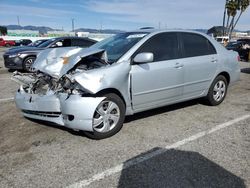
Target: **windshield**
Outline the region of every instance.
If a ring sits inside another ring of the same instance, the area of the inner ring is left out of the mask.
[[[37,47],[42,48],[48,47],[49,45],[55,41],[55,39],[50,39],[45,42],[37,46]]]
[[[90,47],[93,48],[103,49],[107,52],[108,60],[111,63],[115,62],[123,55],[132,47],[137,43],[144,37],[149,33],[146,32],[129,32],[125,33],[121,33],[97,43]]]
[[[48,40],[38,40],[29,44],[28,45],[28,46],[32,46],[36,47],[47,41]]]

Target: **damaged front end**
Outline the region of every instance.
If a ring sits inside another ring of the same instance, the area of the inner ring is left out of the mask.
[[[104,97],[98,97],[94,96],[94,93],[85,88],[76,81],[75,77],[85,73],[94,69],[98,69],[102,67],[111,66],[107,61],[106,55],[104,50],[93,50],[74,48],[63,48],[59,49],[45,50],[39,54],[33,66],[33,73],[24,73],[14,72],[12,79],[21,85],[15,96],[15,101],[18,108],[22,110],[24,116],[29,118],[47,121],[51,122],[74,129],[88,131],[93,131],[92,124],[92,119],[97,106],[106,98]]]

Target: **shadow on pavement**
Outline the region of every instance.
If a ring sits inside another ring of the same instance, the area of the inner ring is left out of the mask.
[[[245,68],[241,69],[241,72],[243,73],[250,74],[250,68]]]
[[[121,174],[119,181],[118,188],[126,188],[153,187],[213,187],[219,187],[242,188],[246,187],[243,180],[200,154],[196,152],[185,151],[170,149],[172,150],[168,150],[161,148],[156,148],[149,151],[129,160],[124,163],[124,169]],[[154,156],[149,159],[141,162],[133,166],[134,161],[142,160],[140,159],[152,155]],[[158,155],[154,155],[154,153],[158,153]]]
[[[134,114],[135,115],[126,116],[125,121],[125,123],[140,119],[143,119],[151,116],[158,115],[164,113],[173,111],[187,107],[199,104],[205,104],[203,100],[202,102],[202,99],[196,99],[194,100],[188,101],[166,106],[149,110]]]

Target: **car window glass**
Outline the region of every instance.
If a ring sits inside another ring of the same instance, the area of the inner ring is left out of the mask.
[[[150,52],[154,54],[154,61],[159,61],[175,59],[179,58],[178,51],[178,45],[177,34],[175,33],[161,33],[152,37],[142,45],[142,47],[135,53],[138,54],[144,52]]]
[[[71,39],[66,39],[62,40],[62,47],[67,47],[71,46]]]
[[[45,42],[42,43],[37,46],[37,47],[42,48],[49,47],[47,46],[53,45],[53,44],[56,39],[54,38],[52,39],[50,39]]]
[[[184,57],[188,57],[201,56],[205,55],[216,54],[216,50],[215,49],[208,39],[200,35],[191,33],[182,33],[182,37],[184,52]]]
[[[91,46],[93,43],[94,45],[94,42],[83,39],[79,39],[81,38],[77,39],[72,39],[72,46],[73,46],[86,47],[84,48]]]

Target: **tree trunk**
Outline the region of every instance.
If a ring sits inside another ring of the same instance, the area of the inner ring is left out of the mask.
[[[238,22],[243,12],[244,11],[241,11],[235,23],[236,24],[234,24],[232,29],[234,29]]]
[[[231,36],[233,31],[234,20],[235,16],[233,16],[231,20],[231,22],[229,26],[229,40],[231,40]]]
[[[225,5],[223,17],[223,37],[225,34],[225,21],[227,8],[226,7],[228,0],[226,0]]]
[[[227,21],[226,30],[226,34],[228,34],[229,30],[229,23],[230,17],[231,16],[227,15]]]

